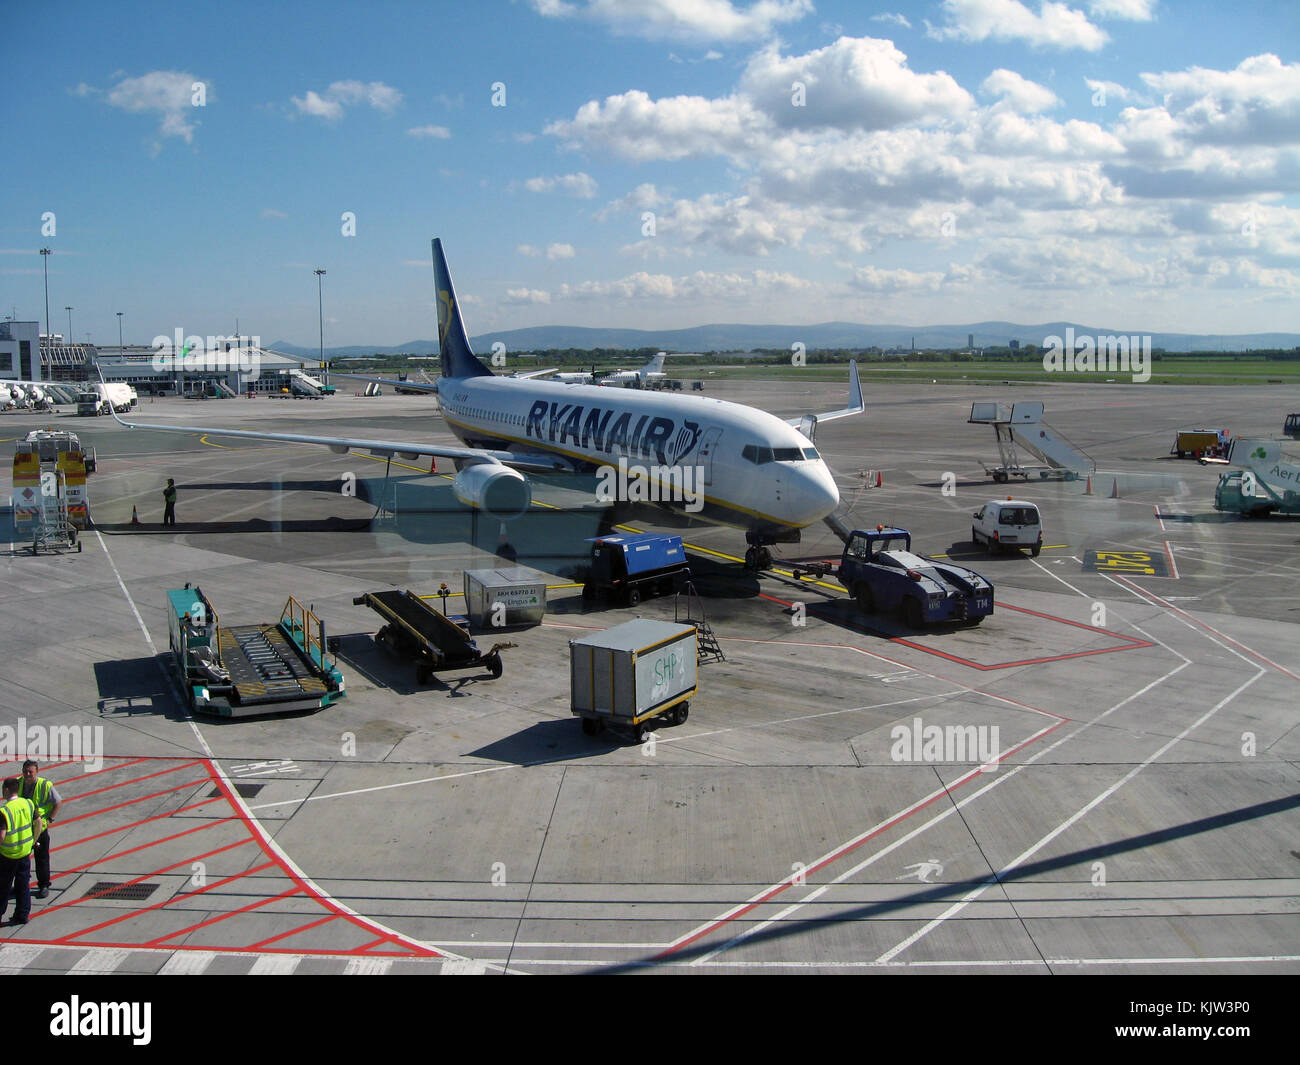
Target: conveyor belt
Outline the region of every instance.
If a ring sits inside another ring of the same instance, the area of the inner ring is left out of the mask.
[[[310,670],[295,647],[276,625],[249,625],[221,628],[220,633],[220,650],[223,663],[229,671],[236,701],[242,703],[255,703],[289,701],[307,696],[320,697],[328,691],[325,682]]]
[[[353,601],[358,605],[367,605],[391,622],[399,625],[411,636],[433,654],[453,659],[478,658],[477,646],[469,634],[411,592],[390,590],[364,594]]]

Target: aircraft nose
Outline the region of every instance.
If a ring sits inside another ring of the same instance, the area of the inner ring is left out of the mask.
[[[797,513],[797,520],[804,524],[812,524],[833,512],[838,505],[840,499],[835,480],[823,461],[809,463],[800,471],[791,501]]]

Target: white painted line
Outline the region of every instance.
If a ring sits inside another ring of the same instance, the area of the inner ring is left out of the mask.
[[[43,945],[7,944],[0,948],[0,971],[5,973],[18,972],[26,968],[44,949]]]
[[[709,968],[765,969],[862,969],[903,970],[907,969],[1069,967],[1209,965],[1295,963],[1300,962],[1300,954],[1266,956],[1168,957],[1138,958],[1078,958],[955,960],[908,960],[887,962],[871,961],[829,960],[818,961],[800,960],[783,961],[775,960],[715,961],[708,963]],[[601,964],[590,959],[539,959],[514,959],[512,964],[536,966],[567,966],[599,968]],[[655,966],[669,967],[679,963],[668,961],[656,961]]]
[[[377,958],[352,958],[348,962],[343,975],[384,975],[388,973],[392,965],[391,959]]]
[[[487,969],[486,963],[479,961],[455,959],[443,962],[441,969],[441,975],[482,975],[486,973]]]
[[[879,957],[877,961],[888,962],[963,909],[992,885],[999,884],[1006,874],[1030,858],[1045,846],[1071,827],[1098,805],[1117,791],[1203,723],[1207,721],[1267,672],[1260,668],[1255,675],[1243,683],[1208,711],[1111,786],[1105,789],[1084,806],[997,872],[984,884],[970,892],[960,901]]]
[[[217,955],[213,952],[191,951],[178,951],[162,966],[157,975],[198,975],[203,973],[215,959]]]
[[[249,975],[288,975],[294,972],[303,959],[302,955],[264,955],[257,959],[249,971]]]
[[[129,950],[96,948],[89,951],[68,970],[68,975],[104,975],[114,973],[126,960],[130,954]]]
[[[905,843],[910,841],[1003,783],[1126,705],[1192,664],[1190,660],[1184,657],[1183,663],[1118,703],[1078,728],[999,776],[983,787],[959,801],[913,831],[869,856],[853,868],[842,873],[826,884],[819,886],[772,918],[722,943],[713,951],[701,957],[696,963],[701,964],[736,945],[777,921],[784,920],[802,906],[815,900],[836,884],[848,879]],[[723,919],[719,918],[674,941],[670,948]],[[778,885],[774,885],[752,898],[761,898],[772,891]],[[950,791],[969,777],[963,777],[944,790]],[[724,917],[738,912],[744,906],[732,908]],[[817,863],[811,863],[809,869],[814,868]]]
[[[1180,579],[1174,555],[1169,541],[1167,539],[1163,541],[1166,553],[1172,572],[1173,579]]]

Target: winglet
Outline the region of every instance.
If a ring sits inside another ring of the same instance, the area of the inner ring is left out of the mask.
[[[804,415],[799,418],[787,419],[787,424],[799,429],[812,439],[812,435],[819,423],[861,413],[865,410],[861,384],[856,359],[849,362],[850,371],[849,392],[849,406],[839,410],[816,415]]]
[[[440,240],[436,237],[431,241],[437,301],[439,338],[442,376],[449,378],[462,378],[493,375],[473,353],[469,344]]]

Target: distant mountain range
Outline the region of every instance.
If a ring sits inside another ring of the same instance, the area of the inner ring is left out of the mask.
[[[738,352],[761,348],[787,348],[799,341],[809,350],[824,348],[901,348],[965,350],[972,334],[975,347],[1005,346],[1011,340],[1043,346],[1046,336],[1064,337],[1068,327],[1077,335],[1147,335],[1137,330],[1122,331],[1067,322],[1054,322],[1030,326],[998,320],[958,325],[904,326],[836,322],[808,325],[713,324],[675,330],[647,330],[562,326],[541,326],[487,333],[471,338],[471,347],[480,354],[490,353],[495,342],[504,343],[508,352],[605,348],[629,349],[652,348],[683,352]],[[1234,351],[1263,348],[1291,349],[1300,346],[1300,333],[1266,333],[1223,335],[1152,333],[1151,347],[1180,352],[1203,350]],[[391,347],[354,346],[325,349],[330,358],[374,355],[428,355],[438,353],[437,341],[419,340]],[[320,349],[277,341],[272,349],[309,358]]]

